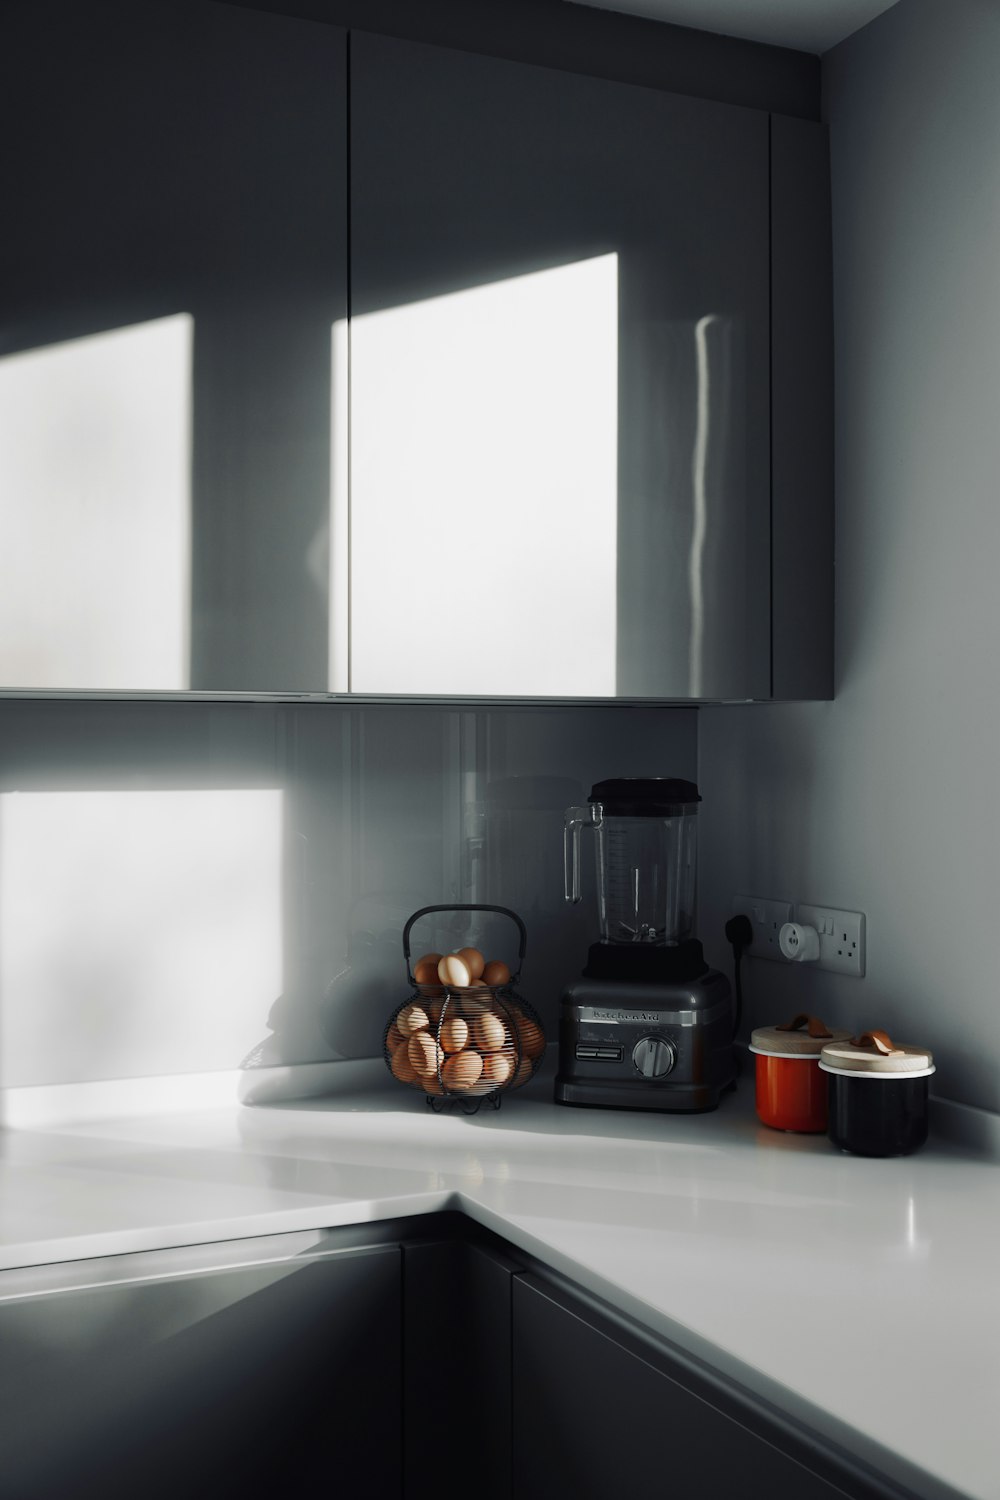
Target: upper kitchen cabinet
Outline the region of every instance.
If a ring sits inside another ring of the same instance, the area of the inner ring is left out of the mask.
[[[829,696],[829,187],[823,127],[694,97],[334,27],[212,0],[11,0],[0,13],[0,120],[5,233],[0,239],[0,691],[331,694],[428,698],[692,700]]]
[[[347,547],[338,599],[345,613],[335,684],[362,694],[660,699],[766,698],[782,690],[772,681],[770,121],[763,112],[356,32],[351,37],[351,196],[350,467],[334,497]],[[800,363],[790,396],[809,375]]]
[[[0,686],[28,690],[328,690],[331,331],[346,312],[346,36],[334,28],[220,4],[174,0],[61,0],[40,4],[5,4],[0,24],[4,229],[0,250]]]

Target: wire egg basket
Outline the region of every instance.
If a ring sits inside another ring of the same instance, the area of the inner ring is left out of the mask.
[[[468,904],[452,906],[427,906],[413,913],[404,928],[402,941],[411,993],[390,1015],[383,1036],[383,1057],[390,1072],[400,1082],[424,1094],[431,1109],[459,1106],[467,1113],[475,1113],[484,1103],[499,1108],[502,1095],[527,1083],[541,1065],[546,1045],[544,1030],[535,1010],[515,989],[523,965],[527,932],[520,917],[503,906]],[[427,954],[414,965],[411,958],[410,933],[418,919],[437,912],[494,912],[509,918],[517,927],[520,941],[515,971],[496,960],[479,971],[486,978],[499,973],[502,982],[488,983],[471,977],[478,963],[468,963],[461,955],[483,956],[471,947],[450,955]],[[453,960],[435,982],[418,982],[415,970],[425,979],[435,966],[431,961]]]

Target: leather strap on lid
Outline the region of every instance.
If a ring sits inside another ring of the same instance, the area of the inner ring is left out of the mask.
[[[833,1034],[820,1019],[807,1013],[799,1013],[789,1022],[776,1025],[775,1030],[785,1032],[795,1031],[805,1026],[810,1037],[818,1039],[832,1037]]]
[[[904,1050],[896,1047],[887,1033],[882,1030],[874,1030],[865,1032],[857,1038],[852,1038],[850,1045],[856,1047],[874,1047],[879,1054],[888,1057],[900,1057],[905,1055]]]

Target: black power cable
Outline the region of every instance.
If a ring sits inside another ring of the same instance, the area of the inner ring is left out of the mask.
[[[751,921],[746,915],[741,914],[731,918],[725,925],[725,936],[733,948],[735,1005],[733,1036],[735,1040],[742,1021],[743,1003],[741,973],[741,964],[744,951],[753,943],[753,929]]]

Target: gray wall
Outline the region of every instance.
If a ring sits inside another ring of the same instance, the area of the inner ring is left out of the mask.
[[[592,882],[582,907],[568,908],[562,898],[561,829],[564,806],[585,798],[593,781],[612,775],[695,775],[697,714],[692,710],[603,708],[475,710],[330,704],[0,701],[0,1086],[12,1087],[373,1056],[380,1048],[383,1025],[407,991],[400,938],[406,917],[425,904],[479,901],[514,907],[528,926],[522,993],[540,1010],[553,1038],[559,987],[579,972],[596,927]],[[517,933],[501,918],[414,928],[414,953],[475,943],[494,957],[515,958]]]
[[[749,1019],[769,1023],[805,1005],[844,1025],[881,1025],[903,1040],[929,1044],[938,1058],[937,1093],[994,1110],[1000,1108],[1000,1007],[997,1003],[1000,796],[998,792],[1000,476],[1000,11],[994,0],[904,0],[824,58],[825,113],[831,128],[834,229],[836,375],[837,697],[831,704],[707,709],[700,722],[700,771],[704,808],[702,919],[706,934],[722,924],[736,890],[865,910],[868,918],[868,973],[860,982],[759,961],[749,964]]]

